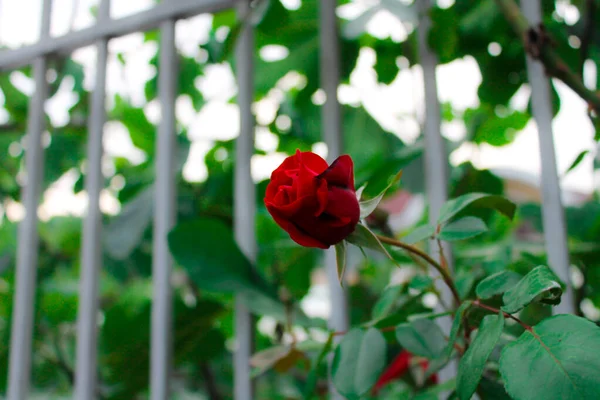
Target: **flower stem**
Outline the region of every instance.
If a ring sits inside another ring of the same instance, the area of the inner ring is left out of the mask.
[[[419,249],[411,245],[407,244],[395,239],[383,236],[377,235],[378,239],[383,243],[393,246],[401,248],[423,259],[439,272],[442,278],[451,291],[454,298],[457,304],[461,303],[460,295],[459,294],[451,276],[446,268],[441,265],[426,253]]]

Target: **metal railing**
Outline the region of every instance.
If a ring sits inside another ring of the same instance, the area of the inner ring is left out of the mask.
[[[250,260],[255,259],[257,248],[254,230],[254,204],[245,200],[255,198],[255,188],[250,175],[250,159],[254,151],[253,80],[253,28],[247,17],[251,10],[249,0],[166,0],[150,9],[124,18],[110,19],[110,0],[101,0],[97,22],[94,26],[59,37],[49,37],[52,0],[44,0],[40,40],[35,44],[17,49],[0,52],[0,70],[9,70],[33,64],[35,91],[30,101],[27,132],[26,177],[22,198],[26,213],[19,230],[16,271],[16,282],[10,350],[8,400],[25,400],[30,386],[32,337],[37,264],[38,248],[37,214],[44,164],[42,141],[45,120],[44,103],[47,97],[46,69],[48,56],[67,55],[81,47],[95,45],[97,52],[95,86],[91,96],[91,112],[89,120],[88,163],[85,186],[89,202],[83,228],[82,261],[77,331],[75,394],[77,400],[94,399],[97,392],[97,329],[99,271],[101,266],[101,217],[99,197],[103,182],[101,169],[103,125],[106,117],[105,100],[107,46],[109,39],[160,27],[159,85],[158,94],[161,106],[161,121],[158,129],[157,142],[153,261],[153,305],[151,331],[151,399],[164,400],[170,398],[169,381],[171,373],[172,319],[171,258],[165,238],[175,222],[175,104],[177,85],[177,54],[175,46],[175,23],[178,19],[235,8],[243,25],[236,49],[240,132],[236,147],[235,196],[235,237],[240,247]],[[538,62],[527,60],[533,93],[533,113],[538,126],[545,133],[539,137],[543,165],[544,223],[550,263],[564,280],[568,282],[568,256],[563,215],[551,131],[551,115],[548,83]],[[335,0],[320,0],[321,85],[327,98],[323,107],[322,129],[330,162],[342,152],[341,110],[337,97],[339,78],[339,43]],[[435,81],[436,59],[425,43],[425,33],[421,33],[420,47],[426,94],[425,151],[427,189],[432,219],[446,198],[446,154],[440,131],[439,106]],[[237,300],[235,326],[237,345],[234,358],[236,400],[249,400],[253,398],[249,361],[253,348],[253,318],[242,302]],[[330,251],[326,258],[333,307],[330,328],[345,331],[348,327],[348,312],[344,293],[337,281],[334,255]],[[534,22],[540,19],[538,0],[524,2],[526,15]],[[573,310],[573,298],[566,293],[561,310]],[[420,0],[425,4],[425,12],[430,0]]]

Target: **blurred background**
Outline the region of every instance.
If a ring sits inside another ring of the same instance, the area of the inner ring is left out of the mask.
[[[516,224],[490,213],[483,215],[491,232],[474,241],[456,246],[457,278],[468,294],[481,271],[493,271],[496,263],[535,264],[545,261],[541,221],[540,160],[537,128],[533,123],[523,47],[492,0],[439,0],[431,15],[430,45],[438,56],[437,83],[450,168],[449,189],[451,197],[474,191],[505,195],[519,204]],[[100,380],[106,398],[128,400],[146,397],[148,384],[154,164],[156,127],[161,118],[157,92],[158,30],[111,39],[107,75],[107,122],[104,129],[103,173],[106,181],[100,200],[104,229],[99,348]],[[376,194],[396,171],[404,169],[401,188],[391,192],[380,207],[381,215],[395,235],[403,235],[428,217],[424,189],[422,124],[424,117],[423,73],[418,60],[415,29],[418,19],[411,0],[341,0],[337,11],[341,29],[342,81],[338,93],[343,111],[344,152],[354,157],[357,187],[368,181],[366,194]],[[322,253],[293,244],[265,211],[262,201],[268,177],[284,158],[299,148],[327,156],[319,117],[325,94],[319,88],[318,0],[265,0],[256,22],[256,60],[255,83],[256,149],[250,169],[257,188],[258,270],[278,285],[286,285],[312,323],[296,327],[296,336],[322,343],[327,337],[324,321],[331,314]],[[94,84],[96,51],[92,46],[76,50],[69,58],[51,60],[47,77],[51,87],[45,107],[49,124],[43,138],[46,155],[42,201],[39,208],[40,249],[33,352],[33,399],[69,399],[73,381],[82,217],[88,200],[83,189],[90,91]],[[236,28],[235,12],[227,11],[214,15],[201,15],[176,22],[176,40],[180,67],[176,105],[178,149],[177,209],[179,222],[209,216],[232,226],[234,145],[241,124],[232,62]],[[580,314],[600,321],[600,213],[597,147],[587,103],[559,81],[552,81],[553,133],[568,225],[571,273]],[[186,269],[176,265],[173,280],[175,291],[174,399],[223,399],[232,397],[233,297],[199,289]],[[30,67],[0,75],[0,396],[6,389],[17,227],[24,214],[21,196],[28,100],[35,88]],[[589,88],[597,89],[600,60],[600,28],[587,26],[600,18],[600,4],[592,0],[543,0],[544,21],[563,60],[578,73]],[[391,283],[410,283],[416,269],[399,254],[404,269],[376,257],[363,258],[358,251],[347,274],[352,324],[371,319],[379,294]],[[0,44],[4,50],[29,45],[38,41],[41,0],[0,0]],[[94,25],[97,0],[54,0],[50,35],[59,36]],[[268,371],[258,378],[258,399],[298,399],[303,374]],[[276,317],[266,315],[257,320],[257,349],[287,340]],[[417,281],[405,291],[406,310],[425,310],[435,306],[436,297]],[[112,1],[111,18],[120,18],[154,6],[153,0]]]

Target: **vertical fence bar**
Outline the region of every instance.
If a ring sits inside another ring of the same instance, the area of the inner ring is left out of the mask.
[[[541,163],[542,215],[548,262],[559,277],[567,285],[567,289],[563,295],[561,303],[554,308],[557,313],[573,313],[575,309],[574,298],[569,276],[569,256],[567,242],[566,226],[556,162],[552,125],[553,116],[551,102],[550,80],[546,75],[542,64],[527,55],[527,72],[532,91],[532,110],[538,129]],[[539,0],[520,1],[524,16],[528,19],[531,26],[538,26],[542,21],[542,12]]]
[[[28,114],[28,123],[26,157],[26,180],[22,192],[26,215],[19,228],[15,285],[16,284],[12,319],[8,387],[8,400],[23,400],[27,398],[29,392],[32,356],[31,352],[34,316],[34,305],[36,282],[39,238],[37,228],[38,219],[37,212],[43,178],[44,153],[42,143],[42,134],[45,128],[45,118],[44,105],[47,95],[46,70],[47,66],[45,57],[39,57],[34,61],[33,70],[35,85],[35,91],[31,99]],[[40,41],[49,39],[52,0],[44,0],[43,5]]]
[[[326,99],[322,109],[322,124],[321,128],[328,151],[327,158],[329,163],[335,160],[343,151],[341,110],[337,95],[340,78],[340,55],[338,23],[336,13],[337,0],[321,0],[319,21],[320,31],[320,85],[325,94]],[[332,312],[329,321],[329,328],[338,331],[346,331],[349,325],[348,316],[348,308],[346,294],[338,280],[335,249],[327,249],[325,255],[325,265],[329,287]],[[330,381],[329,389],[331,398],[340,398]]]
[[[237,66],[236,73],[238,84],[238,103],[240,111],[240,135],[236,142],[235,185],[234,208],[235,238],[241,250],[251,261],[255,260],[257,251],[255,233],[255,187],[251,174],[251,159],[254,149],[255,125],[252,107],[254,92],[254,67],[253,63],[254,45],[254,36],[253,29],[250,19],[251,9],[249,0],[240,0],[237,7],[238,18],[243,25],[236,45],[235,54]],[[252,354],[254,338],[253,327],[253,318],[246,306],[243,296],[237,295],[235,309],[235,327],[237,346],[234,355],[234,400],[250,400],[254,398],[254,389],[250,374],[250,358]]]
[[[170,385],[172,350],[172,328],[173,312],[171,278],[172,260],[168,247],[167,236],[174,225],[176,218],[175,133],[176,124],[175,115],[175,104],[178,78],[177,61],[178,56],[175,45],[175,20],[171,19],[161,23],[160,28],[159,67],[158,86],[161,109],[161,119],[156,140],[156,148],[153,249],[153,301],[151,321],[151,357],[150,390],[152,400],[170,400]]]
[[[425,112],[424,131],[425,150],[424,155],[425,184],[429,210],[429,223],[435,226],[442,206],[447,200],[447,186],[448,178],[447,157],[444,140],[441,134],[441,110],[437,90],[436,69],[438,61],[434,52],[428,46],[428,35],[431,24],[429,13],[432,4],[431,0],[420,0],[418,4],[419,22],[417,34],[420,63],[423,71],[424,91],[424,108]],[[452,304],[454,300],[449,289],[443,283],[441,279],[435,279],[437,288],[441,292],[442,300],[447,304]],[[445,381],[453,377],[455,368],[452,363],[440,372],[440,380]],[[449,333],[452,322],[450,318],[440,318],[439,322],[444,332]],[[449,246],[444,244],[443,248],[449,268],[452,268],[452,259]],[[433,241],[429,243],[432,256],[437,243]],[[431,273],[434,278],[440,278],[438,271],[432,270]],[[438,261],[441,255],[437,254]]]
[[[88,198],[88,207],[83,226],[83,243],[81,257],[82,261],[79,298],[75,384],[74,398],[78,400],[92,400],[97,398],[97,321],[99,304],[98,299],[98,290],[100,271],[102,264],[102,256],[101,237],[102,219],[99,203],[99,199],[103,184],[102,166],[103,144],[103,129],[106,116],[105,101],[106,71],[108,51],[108,38],[102,38],[96,44],[97,52],[95,86],[91,95],[91,105],[90,118],[88,122],[88,138],[87,161],[88,169],[85,181],[85,186]],[[110,17],[110,0],[102,0],[100,4],[97,23],[104,23]]]

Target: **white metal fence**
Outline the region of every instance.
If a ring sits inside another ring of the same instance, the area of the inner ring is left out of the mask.
[[[235,194],[235,233],[239,246],[251,260],[255,258],[254,205],[246,200],[255,198],[249,165],[254,149],[254,119],[251,107],[253,99],[253,30],[247,16],[251,9],[249,0],[166,0],[150,9],[121,19],[110,19],[110,0],[101,0],[97,21],[94,26],[59,37],[50,37],[52,0],[44,0],[40,39],[36,44],[0,53],[0,71],[32,65],[36,89],[30,101],[27,135],[26,180],[21,199],[27,211],[19,229],[16,273],[16,282],[10,350],[8,400],[22,400],[28,397],[31,368],[31,351],[38,249],[37,213],[44,163],[42,140],[45,120],[43,107],[47,96],[46,68],[48,56],[66,55],[81,47],[95,45],[97,49],[95,86],[91,96],[88,144],[88,166],[85,185],[89,201],[83,229],[82,261],[78,321],[75,390],[74,395],[77,400],[97,398],[97,327],[99,270],[101,266],[101,220],[99,197],[103,182],[101,169],[103,125],[106,117],[105,96],[107,45],[109,39],[160,27],[159,87],[158,91],[161,107],[161,118],[157,138],[153,265],[154,292],[151,330],[151,399],[168,400],[172,342],[171,334],[172,306],[170,278],[172,263],[166,240],[167,234],[175,222],[175,108],[177,67],[174,29],[176,20],[204,13],[212,13],[236,7],[240,20],[245,21],[238,41],[236,53],[241,127],[236,149]],[[538,62],[528,58],[528,68],[533,94],[533,113],[540,131],[540,150],[542,157],[543,214],[549,261],[564,281],[568,281],[568,255],[551,128],[552,117],[548,83]],[[330,161],[342,152],[341,114],[337,96],[339,78],[339,48],[335,0],[320,0],[321,64],[321,85],[327,97],[323,109],[323,133]],[[424,129],[426,142],[425,160],[428,198],[433,217],[446,198],[446,168],[444,144],[440,134],[440,111],[435,78],[436,58],[428,48],[424,31],[420,36],[421,61],[425,83],[426,120]],[[249,360],[252,350],[253,319],[242,302],[237,301],[235,323],[237,346],[234,361],[236,400],[253,399]],[[346,330],[348,323],[345,295],[338,283],[334,255],[326,257],[334,313],[329,327],[336,330]],[[539,0],[523,1],[525,14],[533,24],[540,21]],[[573,311],[573,297],[568,290],[558,311]],[[415,0],[423,4],[419,8],[424,19],[420,31],[426,30],[426,13],[432,0]]]

